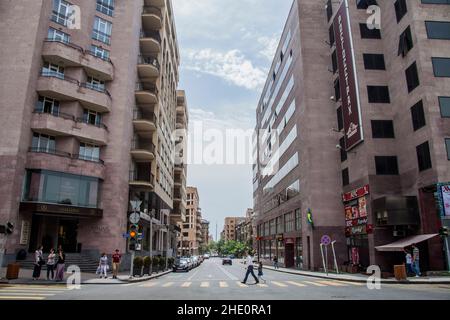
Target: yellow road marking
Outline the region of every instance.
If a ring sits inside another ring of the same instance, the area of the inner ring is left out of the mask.
[[[335,286],[347,286],[349,285],[333,281],[318,281],[318,282],[326,285]]]
[[[225,288],[229,286],[228,285],[226,282],[222,281],[219,283],[219,284],[221,288]]]
[[[358,282],[345,281],[339,280],[338,282],[347,284],[357,286],[364,286],[365,284]]]
[[[140,287],[153,287],[157,285],[159,283],[157,282],[152,282],[148,283],[140,285]]]
[[[286,281],[286,282],[295,286],[301,287],[305,287],[306,285],[302,283],[291,281]]]
[[[200,286],[201,287],[209,287],[210,283],[209,285],[209,282],[202,282]]]
[[[310,284],[316,286],[323,287],[327,285],[315,282],[307,281],[302,281],[305,283]]]
[[[173,285],[175,283],[173,282],[169,282],[164,284],[163,283],[162,287],[169,287]]]
[[[40,293],[57,294],[61,294],[65,292],[61,291],[52,291],[34,290],[14,289],[2,289],[1,291],[0,289],[0,294],[7,292],[27,293]]]
[[[183,287],[191,287],[189,286],[193,283],[191,282],[185,282],[180,286]]]
[[[238,281],[239,282],[236,282],[238,286],[242,288],[247,287],[249,286],[247,285],[242,283]]]
[[[8,295],[15,296],[24,296],[22,295],[31,296],[54,296],[55,294],[44,293],[40,293],[26,292],[28,293],[20,292],[7,292]],[[0,295],[1,297],[1,292]]]
[[[15,300],[21,299],[22,300],[41,300],[45,299],[45,297],[41,297],[23,296],[0,296],[0,299]]]
[[[271,283],[277,286],[282,287],[287,287],[287,285],[283,283],[275,281],[271,281]]]
[[[269,286],[266,284],[262,284],[261,283],[257,284],[258,287],[262,287],[266,288]]]

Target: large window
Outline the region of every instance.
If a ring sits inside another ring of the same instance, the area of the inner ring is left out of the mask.
[[[349,170],[348,168],[344,168],[346,169],[342,170],[342,185],[345,186],[349,185],[350,181],[349,183]]]
[[[429,39],[433,39],[450,40],[450,22],[436,21],[426,21],[425,24],[426,24],[427,34]]]
[[[366,71],[367,70],[386,70],[384,56],[383,54],[363,54],[364,63]]]
[[[445,118],[450,118],[450,97],[439,97],[439,102],[440,106],[441,116]]]
[[[279,234],[284,233],[284,221],[283,216],[280,216],[276,218],[276,233]]]
[[[345,144],[345,137],[341,137],[339,142],[340,148],[341,163],[347,160],[347,154]]]
[[[51,20],[55,22],[64,26],[67,26],[70,9],[70,5],[68,2],[61,0],[53,0],[53,8]]]
[[[332,68],[333,74],[337,72],[338,69],[337,56],[336,50],[334,50],[332,54]]]
[[[96,208],[98,205],[99,186],[100,180],[97,178],[81,176],[58,172],[42,170],[27,170],[24,184],[22,201],[51,203]]]
[[[100,159],[100,147],[95,145],[80,142],[79,155],[79,159],[84,160],[98,162]]]
[[[48,62],[44,62],[41,75],[43,76],[50,77],[56,77],[62,79],[64,79],[64,67],[54,64]]]
[[[99,126],[102,124],[102,116],[99,112],[86,109],[84,109],[83,114],[83,122],[89,124]]]
[[[114,0],[97,0],[97,11],[98,11],[110,16],[113,16],[114,10]]]
[[[335,41],[335,37],[333,24],[331,24],[331,26],[329,28],[329,35],[330,47],[332,47],[334,45]]]
[[[405,57],[409,51],[413,48],[413,42],[412,38],[411,29],[409,25],[405,30],[400,36],[399,42],[399,46],[398,55],[403,55],[401,56]]]
[[[43,134],[35,133],[33,133],[32,144],[32,151],[35,152],[51,153],[55,153],[56,149],[56,146],[55,137]]]
[[[396,156],[376,156],[375,158],[376,172],[377,175],[398,175],[399,173],[398,165],[398,161]]]
[[[390,97],[389,90],[388,86],[369,86],[367,87],[368,93],[368,97],[369,103],[390,103]]]
[[[336,112],[337,113],[337,117],[338,129],[340,132],[344,127],[343,118],[342,107],[339,107]]]
[[[380,29],[375,29],[377,28],[371,29],[369,29],[367,25],[367,23],[360,23],[360,28],[361,38],[364,39],[381,39],[381,34]]]
[[[400,22],[402,18],[406,15],[407,11],[407,9],[406,0],[397,0],[394,5],[395,7],[396,16],[397,22]]]
[[[59,115],[59,109],[60,105],[59,101],[56,100],[51,98],[40,96],[39,97],[39,98],[35,108],[35,111],[39,113],[47,113],[55,115]]]
[[[450,77],[450,58],[432,58],[432,62],[433,66],[434,74],[437,77]]]
[[[94,45],[91,45],[91,52],[93,55],[98,57],[104,60],[109,60],[110,54],[111,53],[107,50]]]
[[[56,41],[66,43],[70,43],[70,35],[63,32],[50,27],[48,31],[47,38],[48,41]]]
[[[335,99],[335,101],[339,101],[341,99],[340,82],[338,78],[337,78],[334,83]]]
[[[450,138],[446,139],[445,140],[445,141],[447,153],[448,160],[450,160]]]
[[[302,217],[300,209],[296,209],[295,212],[295,219],[296,225],[295,227],[297,231],[300,231],[302,228]]]
[[[295,219],[294,212],[291,212],[284,215],[285,226],[284,231],[285,232],[291,232],[295,230]]]
[[[411,107],[411,112],[413,127],[414,131],[418,130],[426,125],[426,123],[422,100],[418,101],[415,105]]]
[[[105,90],[105,82],[103,81],[90,76],[87,78],[86,87],[100,92],[104,92]]]
[[[420,83],[418,74],[416,62],[414,62],[411,66],[406,69],[405,73],[407,84],[408,92],[410,92],[412,91],[419,86]]]
[[[357,0],[356,2],[358,10],[359,9],[366,9],[370,6],[373,5],[377,5],[377,1],[375,0]]]
[[[417,157],[418,161],[419,171],[423,171],[432,167],[430,152],[429,145],[428,141],[416,147]]]
[[[391,120],[373,120],[371,121],[372,129],[372,137],[375,138],[395,138],[393,121]]]
[[[94,39],[109,45],[111,40],[112,28],[112,23],[96,16],[95,19],[94,23],[94,27],[92,37]]]
[[[276,223],[275,219],[271,219],[269,223],[270,223],[270,235],[275,235],[277,231],[276,230]]]
[[[420,1],[424,4],[450,4],[450,0],[422,0]]]

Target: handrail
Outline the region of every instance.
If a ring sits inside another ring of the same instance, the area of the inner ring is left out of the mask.
[[[158,59],[144,56],[145,55],[138,55],[138,64],[142,64],[151,65],[155,66],[159,71],[160,69],[160,65]]]
[[[153,14],[157,15],[161,20],[162,18],[162,13],[160,8],[152,5],[148,5],[150,6],[145,6],[144,5],[142,14]]]
[[[129,173],[129,180],[132,181],[147,181],[154,185],[154,176],[151,172],[150,174],[149,172],[149,179],[141,179],[140,177],[144,176],[144,174],[137,169],[135,170],[130,170]],[[145,176],[147,176],[148,175],[146,172]]]
[[[135,90],[138,91],[148,91],[156,95],[158,95],[158,88],[154,85],[146,83],[140,82],[136,82]]]
[[[72,115],[58,111],[59,112],[45,112],[40,106],[36,106],[40,108],[38,109],[36,108],[33,112],[33,113],[42,114],[48,114],[57,117],[69,120],[71,120],[75,121],[75,117]]]
[[[153,113],[152,112],[150,116],[144,116],[142,112],[140,110],[136,110],[136,108],[133,112],[133,120],[146,120],[151,121],[156,123],[157,121],[155,114]]]
[[[59,151],[55,149],[42,148],[38,147],[30,147],[27,151],[34,153],[44,153],[53,155],[60,156],[76,160],[90,161],[102,164],[104,164],[104,161],[99,158],[89,157],[77,154],[72,154],[67,152]]]
[[[78,117],[74,120],[77,122],[82,123],[89,125],[91,125],[102,128],[106,130],[108,130],[108,128],[104,123],[94,124],[91,123],[87,121],[88,120],[82,117]]]
[[[42,70],[41,72],[41,76],[44,77],[51,77],[66,81],[79,85],[79,81],[73,78],[71,78],[65,75],[66,74],[56,73],[58,72],[47,70],[49,71]]]
[[[161,43],[161,37],[159,32],[155,31],[150,31],[152,32],[141,30],[140,33],[140,38],[152,38],[158,41],[158,43]]]
[[[74,154],[72,158],[86,161],[95,162],[99,163],[104,164],[104,161],[102,159],[95,157],[82,155],[80,154]]]
[[[154,153],[156,148],[154,144],[151,142],[142,142],[141,140],[137,139],[133,139],[131,143],[131,149],[134,150],[146,150],[151,152]]]

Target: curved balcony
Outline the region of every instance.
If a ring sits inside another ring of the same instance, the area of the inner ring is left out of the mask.
[[[105,167],[102,160],[96,159],[99,161],[88,161],[80,158],[76,155],[61,151],[38,148],[30,148],[27,157],[26,168],[31,169],[42,169],[54,171],[65,172],[78,175],[97,177],[101,179],[105,179]]]
[[[160,8],[152,5],[148,6],[144,6],[143,8],[142,19],[142,24],[144,29],[147,30],[157,30],[161,29],[163,20],[162,13]]]
[[[141,30],[140,36],[140,40],[141,52],[147,54],[154,54],[152,55],[158,54],[161,50],[161,38],[159,32],[155,31],[150,32]]]
[[[145,0],[144,2],[145,6],[156,6],[161,8],[165,6],[165,0]]]
[[[160,65],[157,59],[147,57],[140,55],[138,58],[138,72],[139,76],[142,80],[147,79],[157,81],[155,80],[159,77],[160,71]]]
[[[97,126],[86,123],[83,119],[59,112],[47,113],[42,110],[34,110],[31,121],[31,127],[34,131],[54,136],[72,136],[86,140],[99,145],[106,145],[108,141],[108,134],[106,126],[102,125]]]
[[[137,84],[136,82],[135,94],[136,100],[138,104],[145,105],[151,105],[157,103],[158,99],[158,90],[156,86],[147,84],[146,83],[138,82]]]
[[[143,115],[139,110],[135,110],[133,116],[133,121],[134,129],[138,134],[139,135],[143,137],[150,138],[152,137],[154,131],[156,131],[156,118],[154,114],[152,114],[148,116]]]
[[[134,160],[138,162],[146,162],[153,161],[155,158],[155,146],[150,142],[145,142],[138,140],[133,140],[131,146],[131,154]]]
[[[78,101],[90,109],[101,112],[109,112],[111,109],[111,96],[107,90],[100,91],[89,87],[87,84],[78,82],[78,80],[67,77],[67,76],[50,72],[43,72],[37,83],[37,92],[42,95],[62,101]]]
[[[154,176],[151,174],[146,173],[146,174],[137,170],[133,171],[130,171],[129,184],[131,186],[139,188],[148,189],[153,189],[154,187]]]

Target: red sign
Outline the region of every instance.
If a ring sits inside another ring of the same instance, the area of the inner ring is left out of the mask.
[[[356,73],[354,62],[354,56],[352,38],[348,10],[348,1],[344,0],[335,17],[333,23],[336,42],[336,48],[338,64],[340,89],[341,90],[342,106],[345,135],[346,150],[348,151],[358,144],[363,141],[362,124],[360,110],[358,88]]]
[[[373,224],[369,224],[366,226],[366,230],[367,234],[369,234],[373,233]]]
[[[354,199],[362,197],[368,194],[369,194],[369,185],[367,185],[365,186],[347,193],[344,193],[343,196],[343,201],[346,202],[350,201]]]

